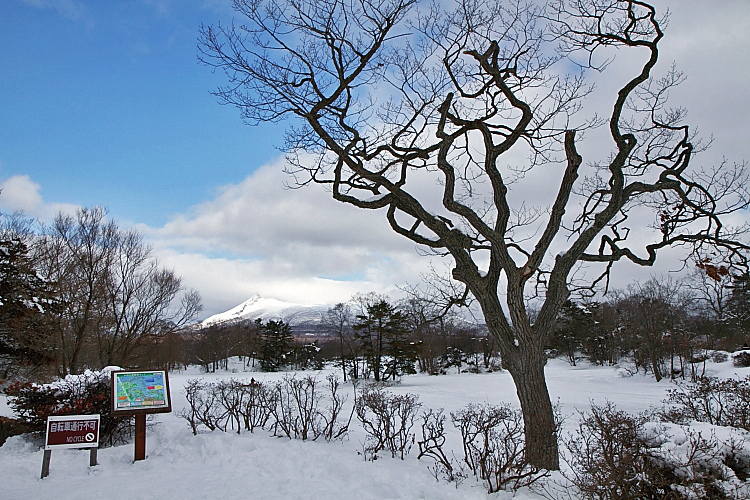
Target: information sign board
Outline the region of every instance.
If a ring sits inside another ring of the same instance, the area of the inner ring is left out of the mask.
[[[171,400],[169,391],[168,372],[164,370],[151,370],[147,371],[112,371],[112,414],[127,415],[154,413],[171,412]]]
[[[50,450],[54,448],[98,448],[99,442],[100,414],[94,415],[78,415],[56,416],[48,416],[47,423],[45,443],[45,450]]]

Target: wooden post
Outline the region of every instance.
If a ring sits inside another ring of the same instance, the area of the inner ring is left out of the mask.
[[[135,414],[135,452],[134,461],[144,460],[146,457],[146,414]]]
[[[98,449],[98,448],[93,447],[91,448],[90,449],[90,462],[89,466],[92,467],[98,465],[97,461]]]
[[[41,479],[43,479],[49,475],[49,471],[51,456],[51,450],[45,450],[44,453],[42,467],[41,475]]]

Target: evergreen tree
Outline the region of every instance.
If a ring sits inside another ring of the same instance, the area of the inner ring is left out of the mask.
[[[384,299],[367,307],[367,314],[356,316],[357,322],[353,327],[356,338],[360,341],[363,354],[365,358],[368,368],[373,374],[376,381],[385,380],[396,377],[405,373],[414,373],[417,354],[417,346],[408,338],[407,317]]]
[[[748,343],[750,334],[750,274],[746,272],[740,275],[734,276],[732,280],[732,284],[727,286],[730,290],[730,295],[727,304],[727,321],[731,328],[737,336],[737,340],[743,345]]]
[[[291,327],[282,321],[275,321],[271,320],[262,326],[260,344],[260,361],[261,369],[265,371],[277,371],[287,363],[287,356],[290,351],[292,340],[292,336]]]
[[[0,241],[0,379],[8,378],[12,371],[22,366],[37,367],[53,360],[44,344],[48,343],[45,313],[59,309],[59,302],[55,296],[51,285],[39,277],[29,256],[27,244],[18,239]]]
[[[417,360],[417,345],[409,334],[407,319],[405,315],[400,311],[391,308],[391,312],[386,325],[386,353],[389,359],[387,368],[384,374],[384,379],[395,378],[403,374],[412,374],[416,373],[415,365]]]
[[[385,343],[385,336],[386,324],[388,320],[389,311],[391,307],[386,301],[382,300],[378,302],[367,306],[366,314],[356,316],[356,322],[353,326],[355,337],[361,345],[361,349],[367,368],[368,372],[372,372],[376,381],[380,381],[382,372],[382,359]]]
[[[551,348],[556,355],[565,355],[572,366],[576,366],[576,357],[578,352],[582,350],[585,341],[589,336],[593,323],[592,315],[590,311],[578,304],[570,300],[566,300],[561,309],[553,329],[553,333],[548,347]]]

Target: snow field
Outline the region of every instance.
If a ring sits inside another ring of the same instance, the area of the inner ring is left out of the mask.
[[[97,467],[88,468],[88,450],[53,450],[49,478],[39,480],[43,451],[22,437],[11,437],[0,449],[0,499],[54,498],[59,499],[211,499],[228,498],[365,500],[410,499],[470,499],[477,498],[537,500],[544,497],[527,489],[488,495],[482,484],[469,477],[459,485],[436,480],[426,467],[433,462],[428,459],[416,460],[418,450],[416,444],[405,460],[392,459],[388,453],[372,463],[365,461],[360,453],[366,436],[355,415],[349,436],[340,442],[306,442],[275,437],[260,428],[254,433],[211,432],[193,435],[186,421],[175,414],[187,405],[182,389],[188,379],[201,378],[207,381],[235,378],[268,382],[281,379],[286,373],[244,372],[241,364],[235,362],[226,373],[203,374],[197,367],[169,374],[174,413],[155,416],[156,425],[147,431],[147,460],[133,463],[133,443],[99,450]],[[565,420],[563,433],[577,428],[578,411],[586,411],[592,402],[601,405],[611,400],[621,410],[636,414],[652,406],[660,406],[671,385],[666,381],[657,384],[651,376],[637,375],[625,378],[617,368],[588,366],[570,367],[564,360],[550,360],[546,369],[547,380],[553,402],[558,401]],[[470,403],[518,404],[511,378],[507,371],[489,374],[451,374],[443,376],[414,375],[404,377],[401,383],[387,389],[393,393],[418,393],[423,410],[444,408],[446,415]],[[750,368],[734,368],[730,360],[720,364],[709,363],[708,375],[746,377]],[[447,421],[448,447],[460,458],[461,446],[459,432]],[[351,382],[341,387],[348,396],[347,406],[350,410],[353,400]],[[337,370],[329,369],[320,372],[300,372],[301,376],[317,373],[321,379]],[[9,415],[11,410],[0,397],[0,413]],[[420,437],[419,418],[412,430]]]

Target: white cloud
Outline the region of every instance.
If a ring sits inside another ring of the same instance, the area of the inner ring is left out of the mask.
[[[40,192],[42,187],[27,175],[16,175],[6,179],[0,183],[0,211],[7,212],[22,212],[27,215],[45,221],[50,221],[61,211],[65,213],[74,213],[77,207],[71,204],[63,203],[48,203],[44,201]]]
[[[354,291],[389,291],[396,284],[416,281],[430,260],[417,255],[413,244],[391,232],[382,212],[368,212],[334,202],[326,191],[317,186],[291,192],[282,188],[285,178],[281,161],[264,166],[239,184],[224,187],[213,199],[194,207],[190,213],[177,217],[161,228],[149,230],[164,259],[204,295],[207,310],[225,310],[255,293],[302,303],[328,303],[347,299]],[[690,0],[676,7],[663,43],[656,77],[668,71],[673,60],[689,79],[672,93],[670,104],[689,108],[688,123],[707,134],[716,133],[715,147],[697,158],[704,164],[715,164],[725,155],[734,162],[748,156],[744,135],[744,110],[750,109],[750,94],[739,92],[750,62],[750,54],[745,49],[750,42],[749,14],[744,1],[732,0],[718,9],[710,3]],[[618,89],[634,74],[643,57],[622,52],[606,72],[597,78],[598,89],[587,101],[594,111],[605,114],[610,111]],[[512,186],[514,199],[544,208],[552,201],[561,173],[552,167],[531,173],[522,184]],[[655,267],[646,268],[622,262],[613,270],[613,287],[623,287],[634,279],[644,280],[680,267],[682,252],[675,250],[661,254]],[[613,147],[606,128],[591,133],[578,147],[586,162],[606,158]],[[419,180],[416,195],[430,197],[429,210],[439,211],[439,192],[429,181]],[[732,223],[746,222],[746,214],[735,214]],[[640,226],[650,221],[634,216],[633,223]],[[235,258],[210,258],[211,253],[241,257]],[[329,279],[348,275],[349,281]],[[644,233],[632,237],[645,242]],[[179,254],[177,247],[188,251]]]
[[[196,288],[203,296],[206,316],[229,309],[254,294],[300,303],[333,303],[349,299],[353,293],[373,291],[397,295],[393,286],[417,281],[431,260],[418,255],[413,244],[392,232],[382,211],[366,211],[336,202],[320,185],[292,191],[283,187],[286,177],[281,160],[261,167],[238,184],[224,186],[212,199],[197,205],[158,228],[139,227],[153,245],[161,264],[174,269],[188,287]],[[685,104],[691,111],[687,121],[707,133],[716,132],[715,148],[699,158],[713,164],[724,155],[737,162],[747,157],[745,111],[750,108],[750,95],[741,88],[750,62],[750,33],[746,0],[729,0],[719,9],[709,1],[685,0],[673,14],[671,25],[663,42],[658,73],[666,71],[674,59],[689,79],[672,93],[672,105]],[[6,179],[0,186],[0,211],[20,210],[47,221],[61,209],[72,211],[75,206],[44,202],[40,185],[24,174]],[[529,205],[549,206],[562,172],[553,167],[533,172],[521,184],[512,186],[514,199],[523,200]],[[634,60],[621,53],[619,58],[599,80],[598,89],[588,103],[601,113],[609,112],[618,87],[632,75]],[[615,286],[624,286],[633,279],[647,279],[649,274],[665,272],[666,266],[679,268],[679,254],[667,253],[659,258],[659,268],[644,268],[624,263],[614,269]],[[612,146],[606,128],[589,134],[589,140],[581,144],[579,151],[587,162],[605,157]],[[439,189],[430,180],[420,179],[414,191],[419,198],[429,197],[428,208],[439,213]],[[72,18],[78,1],[26,0],[28,4],[41,8],[53,8]],[[169,7],[169,0],[146,0],[154,7]],[[739,213],[733,223],[745,222]],[[728,25],[726,15],[735,20]]]
[[[382,211],[370,212],[336,202],[320,186],[291,190],[283,186],[290,179],[283,172],[283,162],[263,166],[238,184],[223,187],[213,199],[193,207],[189,214],[179,215],[161,228],[139,227],[152,243],[162,263],[176,270],[188,286],[195,288],[203,295],[206,314],[224,311],[257,293],[267,297],[305,304],[329,304],[347,300],[356,292],[394,293],[397,285],[416,281],[429,264],[429,259],[418,256],[414,244],[392,232]]]
[[[279,263],[274,261],[214,258],[198,253],[185,253],[166,248],[157,251],[161,264],[173,269],[182,277],[185,285],[199,290],[203,299],[204,310],[202,316],[206,317],[212,314],[226,311],[259,292],[262,296],[301,304],[331,304],[348,301],[356,292],[375,292],[388,294],[396,291],[395,287],[380,282],[364,281],[341,281],[326,279],[301,271],[295,275],[278,274]]]

